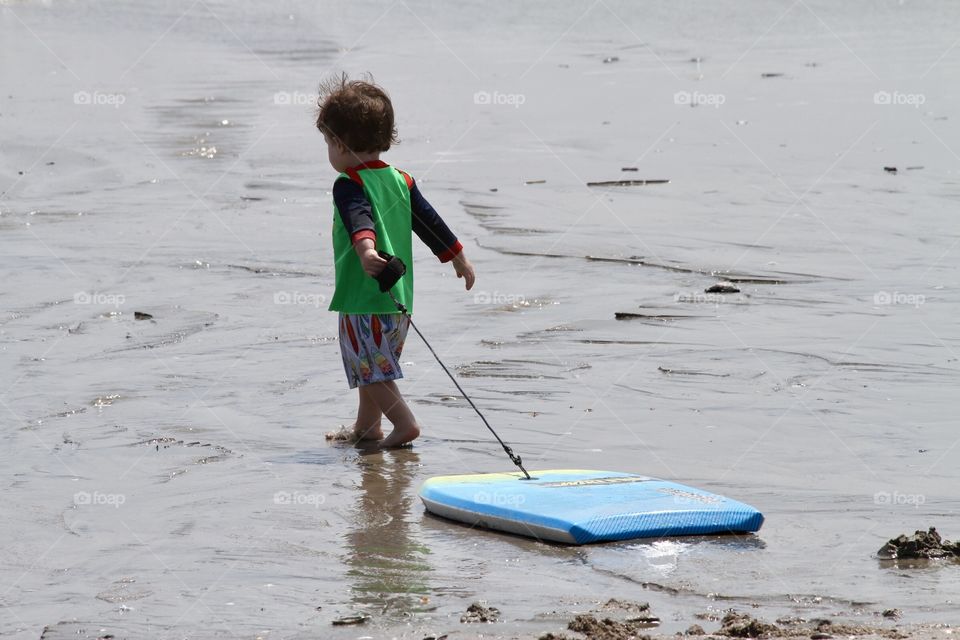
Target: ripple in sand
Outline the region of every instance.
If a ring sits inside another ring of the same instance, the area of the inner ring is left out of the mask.
[[[506,359],[498,361],[477,361],[456,367],[458,372],[462,377],[479,377],[521,379],[563,379],[563,376],[558,374],[589,368],[590,364],[580,363],[575,364],[565,363],[550,363],[541,361]]]

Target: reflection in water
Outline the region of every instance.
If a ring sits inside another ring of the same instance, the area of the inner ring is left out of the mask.
[[[923,571],[931,572],[940,570],[941,568],[956,565],[960,566],[960,557],[947,557],[943,558],[897,558],[893,559],[881,558],[877,558],[878,566],[883,569],[910,570],[918,572]]]
[[[351,517],[351,527],[346,535],[349,551],[347,562],[352,584],[352,601],[357,604],[377,608],[382,612],[406,613],[429,610],[425,573],[431,569],[425,560],[429,550],[418,540],[410,539],[411,511],[416,498],[410,483],[420,470],[419,456],[411,450],[397,450],[387,452],[375,452],[359,457],[361,473],[361,490]]]

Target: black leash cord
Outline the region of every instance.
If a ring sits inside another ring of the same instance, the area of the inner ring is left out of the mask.
[[[521,457],[513,452],[513,451],[499,436],[491,426],[472,400],[466,393],[436,353],[421,331],[417,328],[405,306],[397,300],[392,291],[387,291],[390,297],[398,309],[409,321],[411,325],[426,345],[437,361],[453,382],[461,394],[468,402],[500,444],[510,459],[524,474],[528,480],[532,479],[530,475],[523,466]]]

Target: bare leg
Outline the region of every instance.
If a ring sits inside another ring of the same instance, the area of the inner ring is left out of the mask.
[[[371,385],[358,387],[359,395],[359,403],[357,417],[354,427],[354,432],[358,440],[381,440],[383,436],[381,428],[382,411],[374,395],[370,390]]]
[[[381,411],[393,425],[393,431],[381,441],[380,447],[389,448],[401,446],[410,442],[419,436],[420,430],[415,418],[402,396],[397,385],[394,381],[370,384],[365,387]]]

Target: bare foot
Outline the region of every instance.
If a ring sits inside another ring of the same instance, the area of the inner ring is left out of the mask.
[[[374,426],[362,431],[354,424],[352,427],[355,438],[358,441],[378,441],[383,439],[383,435],[380,423],[378,423]]]
[[[392,432],[380,442],[380,448],[394,448],[403,446],[409,444],[420,435],[420,431],[419,427],[415,425],[411,425],[402,429],[395,426]]]

